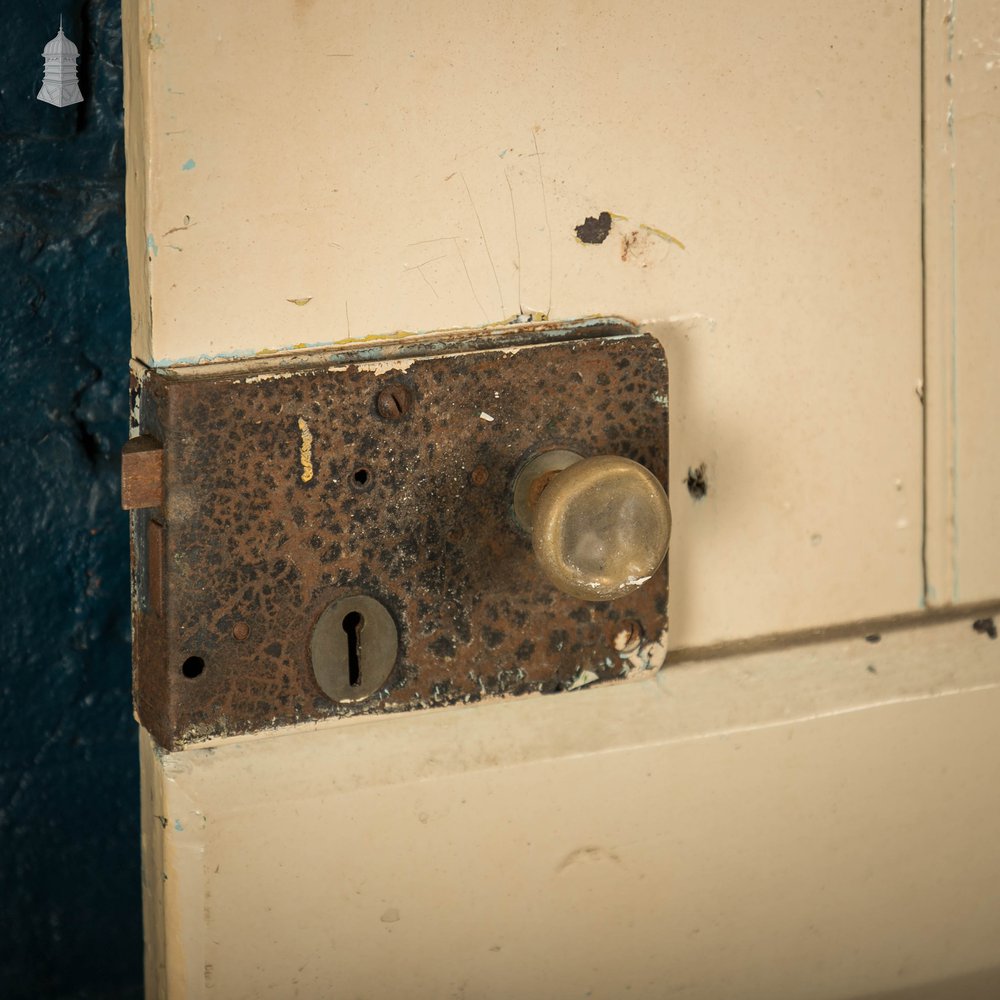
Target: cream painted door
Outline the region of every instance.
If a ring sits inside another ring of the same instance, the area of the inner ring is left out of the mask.
[[[130,254],[136,357],[158,368],[446,329],[620,314],[661,339],[671,367],[671,654],[666,672],[648,684],[298,729],[165,753],[144,742],[147,969],[150,996],[532,996],[853,997],[946,981],[977,990],[1000,964],[996,705],[1000,658],[977,609],[929,626],[925,608],[1000,598],[992,515],[1000,477],[995,444],[996,240],[998,4],[754,2],[427,4],[130,0],[125,2]],[[911,615],[876,645],[844,623]],[[582,242],[576,228],[606,212],[612,225],[602,243]]]

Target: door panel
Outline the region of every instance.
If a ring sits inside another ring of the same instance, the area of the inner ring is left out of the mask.
[[[801,632],[1000,594],[987,518],[996,504],[988,337],[996,208],[991,176],[995,2],[963,6],[859,2],[655,3],[370,4],[280,0],[258,5],[186,0],[126,7],[129,239],[136,357],[158,368],[333,344],[533,320],[621,314],[661,340],[670,366],[671,648],[666,671],[653,682],[393,717],[322,723],[165,753],[143,736],[143,776],[148,988],[151,996],[529,996],[856,997],[912,990],[957,997],[995,990],[1000,965],[995,806],[997,675],[994,604],[952,621],[851,629],[805,645]]]
[[[520,313],[565,318],[608,313],[647,323],[665,342],[671,367],[675,509],[672,644],[690,646],[918,608],[922,599],[921,506],[920,12],[917,6],[870,3],[555,4],[453,5],[271,3],[249,17],[242,3],[127,5],[130,57],[130,216],[137,356],[161,365],[380,335],[502,322]],[[686,495],[683,484],[704,465],[704,499]]]
[[[307,728],[160,756],[145,742],[150,834],[159,846],[147,859],[147,876],[161,900],[154,926],[162,933],[157,980],[172,996],[534,997],[839,998],[864,996],[995,968],[988,984],[1000,987],[1000,876],[996,856],[1000,817],[993,789],[1000,762],[995,720],[1000,707],[996,646],[963,621],[885,635],[876,647],[861,637],[668,669],[655,680],[572,694]]]

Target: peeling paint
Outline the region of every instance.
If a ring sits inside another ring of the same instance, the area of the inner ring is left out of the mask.
[[[300,460],[302,465],[302,470],[301,478],[302,482],[307,483],[312,480],[314,473],[312,461],[312,443],[313,437],[305,420],[301,416],[298,420],[298,426],[301,432]]]

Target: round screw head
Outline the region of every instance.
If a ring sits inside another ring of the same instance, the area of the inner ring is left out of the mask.
[[[247,623],[242,621],[237,623],[233,626],[232,633],[233,637],[238,641],[246,640],[249,636],[250,632],[250,628]]]
[[[412,407],[413,398],[410,389],[401,383],[394,383],[379,392],[376,401],[376,410],[383,419],[393,421],[398,421],[408,413]]]
[[[640,645],[643,635],[642,625],[634,619],[626,619],[610,625],[609,632],[612,645],[617,652],[624,655],[634,652]]]
[[[479,465],[472,470],[471,479],[474,486],[481,486],[485,485],[489,478],[489,471],[485,466]]]

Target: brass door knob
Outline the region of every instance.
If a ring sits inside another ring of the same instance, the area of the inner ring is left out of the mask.
[[[642,465],[620,456],[601,456],[583,459],[569,451],[545,452],[527,464],[515,485],[515,510],[522,523],[531,530],[534,553],[544,573],[559,589],[582,600],[603,601],[619,598],[642,586],[656,571],[667,552],[672,525],[668,498],[658,479]]]

